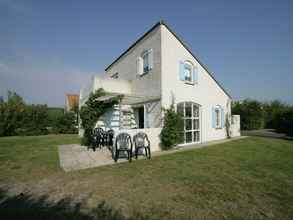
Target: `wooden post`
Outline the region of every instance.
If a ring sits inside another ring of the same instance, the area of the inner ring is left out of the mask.
[[[122,103],[122,98],[123,97],[119,98],[119,130],[123,129],[122,128],[122,123],[123,119],[122,116],[123,118],[122,112],[122,108],[121,101]]]

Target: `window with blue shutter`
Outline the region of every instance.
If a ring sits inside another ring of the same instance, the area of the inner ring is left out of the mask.
[[[151,48],[149,51],[149,70],[153,69],[153,51]]]
[[[136,61],[137,71],[137,75],[142,75],[143,73],[143,69],[142,71],[143,66],[142,68],[142,62],[143,62],[141,57],[138,57]]]
[[[179,78],[181,81],[185,81],[185,76],[184,67],[184,63],[185,62],[181,61],[179,63]]]
[[[189,84],[193,84],[198,82],[198,68],[195,66],[189,61],[180,61],[179,64],[179,78],[180,80],[185,82]]]
[[[212,107],[212,128],[216,128],[216,112],[214,107]]]
[[[193,81],[194,83],[198,83],[198,69],[195,65],[193,68]]]
[[[224,110],[225,109],[221,108],[221,127],[224,128],[225,126],[225,117]]]
[[[215,128],[224,128],[225,126],[225,113],[223,108],[219,105],[216,105],[218,106],[212,108],[212,127]]]
[[[142,54],[142,59],[143,73],[146,73],[150,71],[153,67],[153,50],[151,49],[147,50],[145,50]]]

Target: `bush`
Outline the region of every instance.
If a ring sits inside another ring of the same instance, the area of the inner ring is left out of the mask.
[[[276,131],[284,133],[293,136],[293,107],[283,103],[277,100],[271,102],[263,103],[253,100],[246,99],[242,102],[237,102],[233,103],[232,108],[232,114],[239,114],[241,119],[241,129],[248,130],[265,128],[269,128],[276,129]]]
[[[0,104],[0,136],[9,136],[16,135],[17,133],[17,129],[21,127],[23,124],[24,114],[25,108],[25,104],[23,100],[19,95],[14,92],[8,91],[7,101],[4,101],[2,97]]]
[[[48,108],[47,105],[27,105],[19,95],[14,92],[8,91],[7,101],[0,97],[0,136],[25,135],[41,135],[48,134],[48,131],[56,133],[77,133],[77,122],[76,117],[78,116],[74,113],[70,113],[64,114],[64,110],[61,108]]]
[[[48,134],[47,126],[48,122],[48,109],[46,105],[26,105],[21,126],[16,130],[16,134],[19,135],[43,135]]]
[[[236,114],[240,115],[241,123],[241,129],[245,130],[249,130],[258,129],[264,128],[265,123],[264,118],[264,113],[262,103],[258,101],[246,99],[242,102],[237,102],[233,103],[232,108],[232,114]]]
[[[276,113],[274,118],[273,123],[275,129],[280,132],[285,133],[290,136],[293,136],[293,107],[285,109],[282,111],[280,111]]]
[[[165,110],[164,123],[160,136],[161,142],[161,147],[163,150],[167,150],[172,148],[178,144],[183,142],[183,129],[184,123],[182,118],[180,114],[175,112],[174,105],[171,105],[170,109]]]
[[[75,113],[71,112],[69,112],[63,114],[57,118],[54,126],[53,127],[53,132],[55,133],[68,134],[72,134],[77,133],[77,128],[76,117]]]
[[[98,89],[95,93],[91,93],[89,97],[84,106],[81,107],[80,112],[81,125],[84,130],[84,136],[82,139],[82,145],[89,146],[92,134],[92,132],[99,118],[116,104],[118,104],[118,102],[121,97],[119,96],[107,101],[99,101],[98,98],[106,95],[107,93],[102,89]]]

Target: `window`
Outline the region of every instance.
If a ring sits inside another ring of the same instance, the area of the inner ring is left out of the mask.
[[[146,53],[144,53],[142,59],[143,57],[143,73],[145,73],[149,71],[149,55],[146,51]]]
[[[200,142],[200,130],[199,111],[199,105],[196,104],[192,102],[182,102],[177,105],[177,112],[181,114],[183,118],[184,122],[184,131],[182,135],[184,136],[184,143]]]
[[[220,128],[221,126],[221,113],[219,108],[217,108],[215,109],[216,123],[216,128]]]
[[[114,79],[120,78],[119,77],[119,75],[117,71],[116,73],[115,73],[110,77]]]
[[[224,109],[219,105],[218,105],[212,108],[212,127],[217,129],[222,128],[225,126],[225,122]]]
[[[150,49],[148,50],[143,52],[142,56],[143,68],[143,73],[145,73],[149,72],[152,68],[152,49]]]
[[[188,84],[192,84],[193,85],[198,83],[198,67],[194,65],[189,61],[185,60],[186,61],[180,61],[179,64],[179,79],[184,82]]]
[[[193,82],[192,75],[192,65],[188,63],[185,63],[184,66],[184,80],[188,82]]]

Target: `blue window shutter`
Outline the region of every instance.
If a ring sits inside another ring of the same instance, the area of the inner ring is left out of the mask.
[[[183,81],[185,80],[184,66],[184,62],[180,61],[179,64],[179,79]]]
[[[137,71],[137,75],[141,75],[142,71],[142,66],[141,68],[142,63],[140,62],[142,62],[140,57],[137,57],[136,62]]]
[[[198,69],[195,65],[193,68],[193,81],[194,83],[198,83]]]
[[[212,107],[212,128],[216,128],[216,116],[215,109],[216,108]]]
[[[221,119],[222,119],[221,123],[221,127],[224,128],[225,126],[225,117],[224,110],[221,106]]]
[[[149,60],[149,69],[152,69],[153,67],[153,51],[151,48],[148,52]]]

